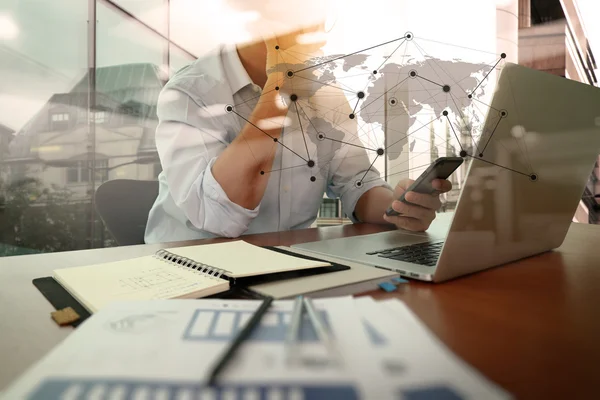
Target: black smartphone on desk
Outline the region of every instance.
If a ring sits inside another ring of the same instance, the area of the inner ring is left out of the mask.
[[[406,191],[402,194],[398,200],[405,203],[410,204],[405,198],[404,194],[413,191],[418,193],[433,194],[437,190],[432,187],[432,181],[436,179],[446,179],[465,161],[460,157],[441,157],[435,161],[417,178],[413,184],[408,187]],[[396,216],[400,215],[397,211],[393,210],[391,206],[386,211],[386,215],[391,216]]]

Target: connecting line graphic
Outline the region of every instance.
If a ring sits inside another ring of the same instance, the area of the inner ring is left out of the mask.
[[[294,103],[296,111],[298,117],[298,121],[305,146],[307,153],[307,162],[309,166],[310,167],[314,166],[314,161],[310,160],[310,155],[307,144],[306,139],[306,137],[303,129],[299,111],[297,102],[295,100]],[[310,165],[311,163],[312,161],[312,166]]]
[[[239,117],[260,131],[269,137],[275,142],[279,144],[283,147],[287,149],[300,158],[306,162],[309,162],[293,150],[284,144],[276,138],[266,132],[234,110],[232,106],[229,105],[225,107],[228,112],[232,112]]]
[[[502,110],[500,114],[500,119],[499,117],[498,121],[494,127],[483,149],[479,155],[479,157],[483,157],[483,155],[486,149],[501,121],[507,116],[507,112],[504,110]]]
[[[458,105],[453,95],[451,94],[450,93],[450,98],[451,98],[453,103],[461,116],[461,118],[464,124],[467,125],[467,122],[465,121],[465,117]],[[475,139],[474,139],[471,131],[469,131],[469,135],[471,139],[472,142],[476,142]]]
[[[473,98],[473,93],[477,92],[476,91],[487,78],[491,73],[493,71],[494,71],[497,66],[501,61],[501,60],[506,58],[506,53],[502,53],[500,58],[494,65],[490,70],[473,90],[470,94],[468,94],[469,99]]]
[[[295,70],[287,70],[286,74],[289,79],[297,77],[322,86],[328,86],[339,90],[341,96],[347,96],[341,92],[356,94],[356,102],[348,118],[352,120],[357,118],[359,107],[362,101],[361,112],[365,112],[367,116],[366,121],[370,123],[370,118],[380,111],[381,106],[373,113],[368,113],[367,108],[385,96],[395,91],[409,79],[427,82],[440,88],[441,93],[435,94],[438,89],[434,90],[421,84],[423,88],[431,96],[426,100],[419,99],[420,104],[427,103],[428,99],[433,99],[437,106],[441,105],[434,98],[443,93],[451,97],[446,96],[446,108],[450,100],[454,105],[455,113],[459,114],[465,126],[469,126],[465,116],[466,110],[463,102],[457,102],[454,86],[459,88],[458,93],[465,93],[469,99],[473,99],[487,107],[498,112],[500,118],[494,123],[489,123],[494,125],[481,151],[479,151],[483,136],[476,141],[470,128],[468,133],[475,148],[473,154],[468,154],[461,141],[456,129],[449,116],[448,110],[443,110],[441,115],[437,114],[437,118],[423,125],[411,132],[407,129],[402,131],[398,130],[397,133],[405,132],[403,137],[382,148],[374,148],[365,146],[360,137],[356,137],[358,144],[328,136],[329,132],[320,131],[301,105],[299,96],[294,93],[294,87],[292,83],[292,92],[289,96],[289,100],[294,104],[296,117],[298,118],[298,126],[304,143],[307,156],[303,157],[276,137],[265,131],[235,110],[236,105],[226,105],[226,113],[232,113],[263,133],[268,137],[292,153],[304,162],[304,164],[267,171],[260,171],[261,175],[293,168],[307,167],[312,168],[316,166],[315,162],[319,146],[311,158],[307,137],[310,131],[305,131],[306,124],[302,123],[303,116],[315,131],[316,137],[320,142],[326,140],[376,153],[369,167],[360,180],[355,182],[355,187],[360,187],[366,183],[365,179],[380,156],[395,154],[389,151],[392,146],[404,141],[410,136],[429,126],[435,121],[445,120],[451,129],[455,140],[460,148],[460,156],[473,158],[528,177],[533,181],[538,179],[536,174],[529,174],[491,162],[483,158],[484,154],[492,140],[502,120],[506,118],[509,113],[505,110],[499,110],[474,97],[475,92],[489,79],[492,72],[497,68],[501,61],[507,57],[506,53],[501,53],[500,57],[492,66],[491,63],[485,63],[485,68],[491,68],[477,84],[474,89],[465,89],[460,84],[465,78],[457,81],[432,58],[433,62],[440,69],[440,73],[430,64],[424,49],[415,40],[413,43],[426,60],[428,66],[435,74],[439,81],[433,80],[421,75],[417,70],[412,70],[402,79],[399,73],[398,82],[389,88],[385,89],[382,94],[372,93],[367,104],[363,101],[367,98],[366,91],[374,78],[377,74],[386,75],[386,71],[381,70],[397,51],[404,45],[405,53],[409,43],[415,39],[411,32],[407,32],[402,37],[350,53],[342,55],[311,65]],[[298,73],[310,70],[383,46],[396,42],[399,42],[390,54],[385,56],[380,65],[369,74],[369,81],[363,90],[357,92],[342,83],[339,78],[320,81],[309,76],[303,76]],[[384,102],[393,107],[398,104],[403,104],[409,116],[409,111],[403,101],[401,103],[393,96]],[[331,130],[337,130],[344,134],[340,139],[345,139],[348,132],[342,125],[337,126],[333,124]],[[327,109],[333,113],[341,114],[341,108]],[[279,85],[273,89],[263,92],[262,94],[275,90],[280,90]],[[239,104],[244,104],[257,98],[255,97]],[[316,182],[314,174],[310,178],[311,182]],[[363,130],[358,121],[358,130]],[[287,64],[282,54],[283,64]],[[442,77],[443,72],[448,79]],[[391,122],[386,117],[386,123]],[[462,95],[457,97],[464,100]],[[307,103],[309,108],[313,106]],[[446,141],[450,140],[448,135]],[[487,128],[485,132],[490,132]],[[393,70],[389,73],[394,74]],[[280,55],[278,51],[278,60]]]
[[[357,187],[361,187],[365,178],[372,168],[379,156],[379,153],[374,159],[373,161],[365,173],[360,180],[355,183],[355,184]]]
[[[381,148],[377,149],[373,149],[363,146],[343,141],[331,138],[328,137],[321,133],[318,136],[319,139],[322,140],[324,139],[355,147],[360,148],[367,150],[373,151],[378,153],[378,155],[383,155],[384,151],[385,150]]]
[[[363,109],[365,109],[379,99],[384,96],[395,88],[404,83],[408,79],[408,77],[406,78],[394,85],[389,89],[382,94],[366,105],[363,106]]]
[[[335,61],[369,50],[386,45],[387,44],[395,42],[404,39],[408,39],[412,38],[412,33],[408,33],[402,37],[364,49],[329,60],[310,66],[300,69],[301,70],[291,71],[295,74],[300,72],[318,67]],[[289,74],[288,72],[288,76],[290,76]]]
[[[269,174],[273,172],[277,172],[291,169],[296,168],[303,167],[307,165],[305,164],[301,164],[303,165],[299,165],[288,167],[276,169],[273,169],[269,171],[260,171],[261,176],[262,175]]]
[[[412,34],[408,33],[404,35],[406,36],[405,37],[404,40],[398,45],[390,55],[386,57],[386,58],[379,67],[374,70],[374,74],[375,73],[380,70],[383,66],[395,53],[406,41],[411,39],[413,37]]]
[[[345,92],[354,94],[355,92],[351,90],[342,88],[338,86],[332,85],[326,82],[322,82],[312,79],[299,75],[297,77],[322,85],[332,87],[341,90]]]
[[[461,149],[460,154],[460,156],[464,158],[467,154],[465,150],[464,150],[452,123],[449,118],[447,109],[446,111],[445,109],[443,112],[443,114],[446,118],[450,126],[459,145]]]
[[[528,174],[508,167],[500,165],[496,163],[486,160],[482,158],[467,154],[467,157],[473,158],[498,167],[521,175],[526,176],[530,178],[530,180],[535,181],[537,180],[537,175],[535,174]]]

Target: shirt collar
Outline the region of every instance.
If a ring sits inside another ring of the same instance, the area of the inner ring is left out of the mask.
[[[238,92],[244,87],[253,83],[247,72],[243,66],[237,52],[236,45],[228,45],[223,48],[222,55],[221,56],[225,74],[229,84],[233,90],[232,95]]]

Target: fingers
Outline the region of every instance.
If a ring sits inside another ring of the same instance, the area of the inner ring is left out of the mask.
[[[450,181],[443,179],[437,179],[432,181],[432,187],[437,190],[439,191],[437,192],[444,193],[450,191],[452,188],[452,184]]]
[[[389,223],[394,224],[398,228],[410,231],[417,232],[425,231],[429,227],[430,223],[426,223],[420,220],[409,217],[401,216],[388,216],[384,214],[384,220]]]
[[[405,196],[406,201],[421,207],[432,210],[438,210],[441,206],[441,201],[439,196],[433,196],[429,194],[425,194],[414,192],[407,192]]]
[[[414,180],[410,179],[404,179],[400,181],[399,181],[394,190],[394,194],[397,199],[401,194],[405,192],[408,187],[410,187],[410,185],[414,183]]]
[[[394,201],[392,204],[392,209],[398,212],[404,217],[408,217],[420,220],[429,223],[435,218],[435,209],[426,208],[418,205],[408,204],[398,201]]]

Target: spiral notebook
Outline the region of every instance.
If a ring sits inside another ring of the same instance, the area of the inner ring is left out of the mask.
[[[240,240],[230,242],[159,250],[154,255],[121,261],[78,267],[53,270],[53,278],[90,312],[95,312],[113,301],[185,298],[200,298],[227,291],[238,281],[249,278],[312,269],[319,269],[331,266],[328,262],[296,257],[256,246]]]

